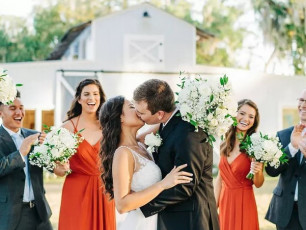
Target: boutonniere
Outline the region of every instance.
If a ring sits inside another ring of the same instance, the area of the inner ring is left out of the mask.
[[[162,139],[159,134],[158,131],[155,135],[153,132],[145,136],[145,143],[148,147],[147,146],[147,151],[152,154],[153,152],[157,151],[158,147],[162,144]]]

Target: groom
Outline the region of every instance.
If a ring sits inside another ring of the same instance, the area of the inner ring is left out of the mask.
[[[218,218],[213,190],[212,168],[213,162],[213,149],[207,141],[208,136],[201,129],[197,132],[193,132],[195,127],[183,120],[179,115],[179,110],[175,107],[174,96],[173,92],[168,84],[164,81],[156,79],[151,79],[138,86],[134,92],[134,96],[135,106],[139,117],[148,124],[160,124],[159,132],[162,139],[162,144],[158,149],[158,153],[154,154],[155,161],[161,169],[163,178],[171,171],[174,166],[185,164],[189,165],[183,170],[193,173],[194,177],[191,183],[178,185],[170,189],[164,191],[153,200],[141,208],[142,213],[147,217],[158,213],[158,230],[214,230],[219,229]]]

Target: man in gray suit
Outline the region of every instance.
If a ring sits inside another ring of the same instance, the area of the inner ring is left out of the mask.
[[[276,176],[280,175],[277,187],[273,190],[273,197],[270,204],[269,209],[266,215],[266,219],[277,225],[277,230],[306,230],[306,161],[306,117],[306,88],[298,99],[298,109],[300,120],[300,124],[278,132],[277,134],[282,144],[289,159],[288,164],[282,164],[279,168],[275,169],[272,167],[267,166],[266,169],[267,174],[271,176]]]
[[[45,196],[45,191],[43,185],[43,172],[42,168],[30,165],[27,156],[31,149],[31,145],[39,138],[41,142],[44,138],[45,134],[40,134],[33,130],[22,128],[23,119],[25,114],[24,107],[21,100],[18,96],[11,105],[5,105],[0,102],[0,116],[3,122],[0,128],[0,230],[30,230],[39,229],[48,230],[53,229],[49,220],[51,215],[51,211]]]

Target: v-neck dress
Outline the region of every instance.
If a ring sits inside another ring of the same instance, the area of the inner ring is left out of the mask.
[[[103,192],[105,191],[100,176],[101,173],[99,167],[99,157],[98,155],[100,147],[100,141],[93,145],[92,145],[85,139],[80,144],[75,154],[70,159],[70,166],[72,173],[66,177],[63,187],[59,221],[59,230],[116,230],[115,213],[114,201],[109,201],[109,197]],[[75,133],[78,131],[75,125]]]
[[[222,187],[220,195],[219,204],[219,212],[220,230],[258,230],[259,228],[257,208],[254,194],[252,185],[254,185],[252,181],[246,178],[246,175],[249,174],[251,161],[247,155],[243,153],[237,156],[231,164],[229,164],[225,156],[221,156],[219,165],[220,175],[222,179]]]

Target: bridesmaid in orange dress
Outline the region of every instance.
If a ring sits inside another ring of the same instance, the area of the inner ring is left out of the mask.
[[[68,118],[63,126],[74,133],[84,129],[80,134],[84,139],[78,148],[76,153],[70,159],[70,166],[72,173],[66,177],[63,188],[59,220],[59,230],[115,230],[116,226],[114,201],[110,201],[109,196],[105,195],[105,190],[100,176],[99,157],[98,157],[102,135],[101,129],[98,118],[98,112],[101,106],[105,101],[105,95],[98,80],[86,79],[79,83],[76,92],[74,100],[70,109],[67,113]]]
[[[226,140],[221,146],[221,157],[219,165],[219,173],[216,180],[215,189],[215,196],[219,212],[220,230],[258,230],[259,226],[257,208],[253,190],[253,183],[257,188],[261,187],[264,181],[263,170],[263,164],[252,160],[246,154],[241,152],[239,147],[240,143],[237,137],[238,132],[239,133],[250,135],[255,132],[259,123],[259,116],[258,109],[255,103],[250,100],[245,99],[238,102],[238,107],[237,120],[238,124],[236,127],[232,126],[226,134]],[[253,180],[246,179],[246,176],[249,172],[251,168],[255,175]]]

